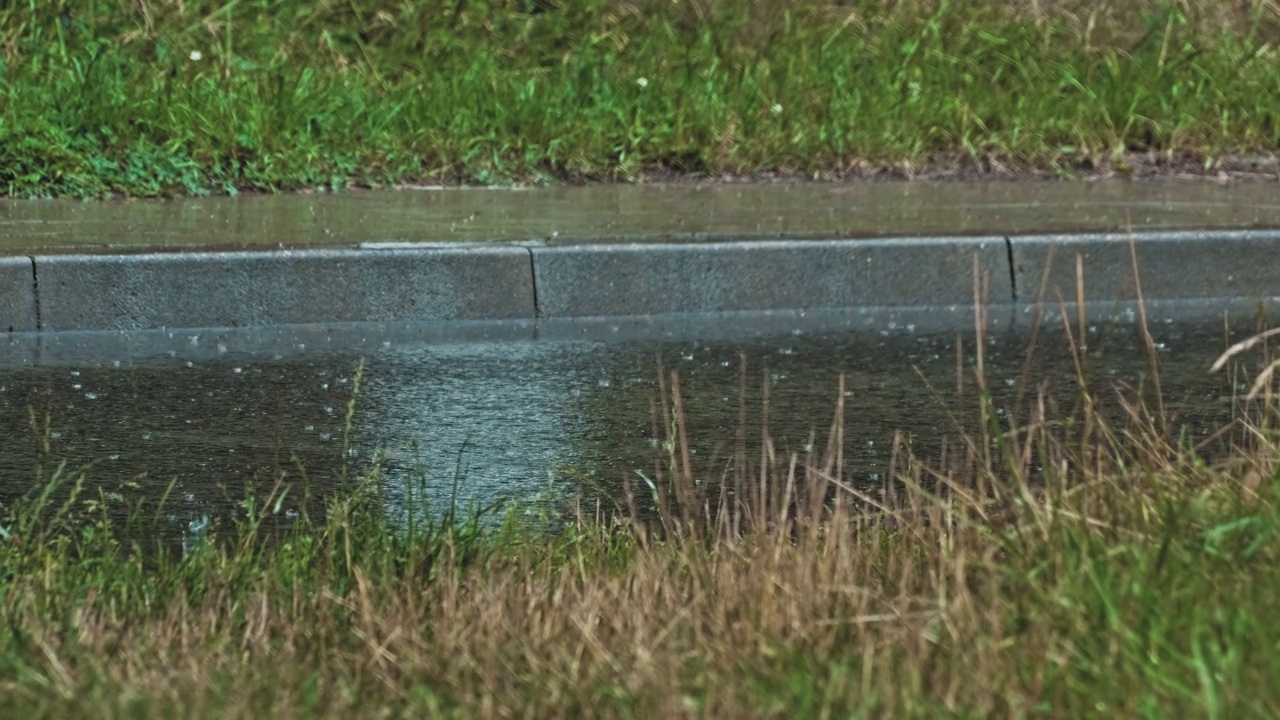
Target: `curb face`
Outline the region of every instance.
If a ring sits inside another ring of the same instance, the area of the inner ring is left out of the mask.
[[[1139,299],[1130,252],[1136,249],[1143,299],[1148,302],[1226,299],[1280,301],[1280,231],[1157,232],[1136,233],[832,240],[769,240],[674,244],[389,246],[380,248],[0,257],[0,332],[229,328],[359,322],[409,323],[484,320],[551,320],[765,312],[797,313],[864,308],[956,310],[974,306],[975,270],[986,286],[982,302],[1028,309],[1040,301],[1041,278],[1048,268],[1047,302],[1076,301],[1076,254],[1082,259],[1086,301],[1100,304]]]
[[[368,250],[328,250],[272,252],[181,253],[103,256],[85,255],[36,256],[41,330],[122,330],[170,327],[227,327],[363,321],[461,320],[531,317],[533,290],[527,249],[506,247],[372,251]]]
[[[1011,237],[1010,244],[1020,303],[1033,304],[1038,300],[1046,267],[1049,271],[1044,300],[1055,304],[1060,299],[1074,303],[1077,297],[1077,253],[1081,258],[1085,301],[1138,300],[1131,244],[1136,254],[1138,277],[1144,299],[1192,299],[1222,297],[1257,299],[1280,297],[1280,231],[1192,231],[1131,234],[1088,234]]]
[[[32,262],[28,257],[18,256],[16,257],[0,257],[0,332],[18,332],[33,331],[38,328],[37,309]]]
[[[1005,301],[1012,297],[1004,239],[988,237],[842,241],[772,241],[668,245],[650,244],[569,246],[532,248],[540,312],[542,317],[575,317],[838,308],[865,306],[941,305],[972,304],[974,299],[974,264],[990,280],[988,300]]]

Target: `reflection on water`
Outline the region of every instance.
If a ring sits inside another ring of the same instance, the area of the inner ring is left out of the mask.
[[[582,435],[583,419],[575,406],[585,387],[593,358],[589,348],[577,343],[526,343],[392,346],[370,359],[366,385],[361,394],[358,440],[362,458],[368,459],[374,450],[381,450],[388,497],[393,509],[411,504],[414,495],[433,508],[450,507],[455,502],[488,504],[503,498],[535,493],[547,485],[556,464],[574,455],[574,440]]]
[[[342,483],[345,414],[358,365],[365,366],[348,456],[354,468],[366,467],[379,448],[385,453],[384,478],[391,510],[402,514],[411,493],[438,508],[450,503],[456,484],[460,501],[482,503],[539,493],[564,466],[592,474],[606,484],[653,467],[658,367],[680,373],[695,460],[704,467],[731,449],[744,407],[749,437],[758,437],[764,385],[769,385],[769,426],[778,450],[799,452],[826,438],[841,374],[845,379],[846,463],[855,481],[874,482],[885,472],[893,432],[902,430],[926,456],[973,416],[974,333],[964,330],[922,332],[906,325],[869,327],[864,319],[841,326],[750,335],[733,331],[652,333],[649,339],[609,332],[559,333],[562,338],[449,341],[413,329],[305,330],[242,331],[146,337],[145,352],[121,352],[119,335],[84,334],[76,342],[84,357],[78,361],[10,346],[0,357],[0,499],[9,501],[29,488],[38,467],[47,475],[56,462],[90,466],[89,479],[109,486],[135,479],[138,493],[159,494],[173,481],[170,519],[178,529],[197,526],[209,518],[236,516],[246,483],[262,488],[280,479],[309,486],[315,508]],[[1156,321],[1153,326],[1167,413],[1196,437],[1203,437],[1230,419],[1232,379],[1204,372],[1229,338],[1238,339],[1253,330],[1247,315],[1227,328],[1221,319]],[[1135,326],[1124,320],[1091,326],[1088,337],[1090,377],[1105,398],[1116,381],[1139,385],[1150,364]],[[999,412],[1010,413],[1026,361],[1027,334],[1005,328],[985,340],[986,368]],[[1044,329],[1028,377],[1066,412],[1077,395],[1072,361],[1061,329]],[[113,353],[91,362],[97,343],[116,343]]]

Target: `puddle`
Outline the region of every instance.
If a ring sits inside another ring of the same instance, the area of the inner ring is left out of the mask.
[[[526,325],[480,326],[443,332],[425,327],[364,326],[136,334],[86,333],[45,336],[38,350],[0,352],[0,473],[6,502],[29,487],[37,467],[90,465],[89,481],[109,487],[134,480],[133,493],[159,495],[173,482],[169,520],[182,533],[212,518],[236,518],[246,484],[262,489],[279,478],[308,486],[316,503],[339,488],[345,447],[350,468],[362,469],[382,450],[389,510],[401,513],[410,494],[440,509],[454,498],[483,505],[505,498],[550,498],[549,480],[590,475],[606,486],[651,470],[657,453],[654,420],[659,366],[680,375],[695,467],[712,468],[732,449],[744,407],[749,438],[759,437],[764,383],[769,384],[769,426],[777,451],[802,453],[825,442],[842,373],[845,381],[845,464],[855,482],[875,484],[887,470],[895,431],[927,458],[974,416],[974,332],[854,315],[842,324],[726,321],[716,328],[706,318],[628,331],[615,324],[584,325],[575,333],[565,326],[538,339]],[[1231,419],[1232,378],[1205,372],[1222,347],[1251,333],[1252,319],[1154,317],[1153,326],[1167,414],[1194,439],[1202,439]],[[1113,398],[1116,383],[1140,386],[1150,366],[1136,327],[1122,313],[1119,320],[1093,323],[1088,331],[1089,375],[1100,398]],[[1024,328],[1000,330],[986,339],[985,367],[999,413],[1013,412],[1029,339]],[[1042,333],[1028,380],[1067,413],[1077,397],[1074,369],[1061,328],[1051,323]],[[345,434],[347,407],[360,366],[362,386],[350,435]],[[1248,389],[1249,376],[1234,380],[1236,393]]]

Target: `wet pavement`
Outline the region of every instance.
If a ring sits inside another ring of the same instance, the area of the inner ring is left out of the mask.
[[[926,458],[960,430],[954,418],[972,417],[975,337],[969,320],[861,311],[806,318],[784,314],[688,318],[622,325],[606,322],[552,324],[536,329],[525,323],[270,328],[211,332],[70,333],[0,337],[0,499],[10,501],[61,462],[88,469],[90,483],[113,487],[132,480],[131,493],[160,495],[173,483],[171,520],[180,528],[198,527],[212,517],[236,517],[246,485],[262,489],[281,477],[321,498],[341,487],[344,452],[352,471],[366,469],[380,450],[389,505],[396,513],[424,499],[438,508],[450,502],[456,485],[462,502],[559,497],[585,474],[608,486],[652,468],[657,451],[654,419],[659,366],[680,373],[695,462],[709,474],[733,443],[744,407],[748,437],[759,437],[764,383],[769,384],[769,429],[780,452],[801,452],[826,440],[841,374],[845,377],[845,455],[849,476],[858,483],[876,483],[886,471],[893,434],[901,430]],[[1231,396],[1249,380],[1205,371],[1225,346],[1251,333],[1255,323],[1250,307],[1206,308],[1189,312],[1150,313],[1168,414],[1195,438],[1205,437],[1231,419]],[[1029,336],[1025,324],[995,324],[986,341],[986,367],[1001,413],[1018,412],[1013,400],[1023,380],[1045,387],[1066,413],[1077,394],[1071,357],[1059,322],[1046,323],[1027,375],[1023,375]],[[1106,399],[1117,382],[1140,386],[1150,366],[1131,311],[1091,323],[1087,331],[1091,381]],[[363,368],[349,440],[343,428],[358,369]]]
[[[851,238],[895,236],[1044,233],[1173,229],[1280,228],[1280,197],[1271,183],[1224,184],[1168,180],[1162,181],[1034,182],[864,182],[843,184],[611,185],[525,189],[412,189],[186,199],[179,201],[0,201],[0,254],[211,248],[347,247],[374,244],[498,241],[528,243],[719,240],[749,238]]]

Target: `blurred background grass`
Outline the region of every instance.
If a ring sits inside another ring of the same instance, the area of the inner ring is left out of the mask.
[[[1065,174],[1097,167],[1126,169],[1120,157],[1135,152],[1207,168],[1225,154],[1268,154],[1277,147],[1280,104],[1279,10],[1272,0],[1209,0],[1114,2],[887,0],[756,2],[749,0],[320,0],[184,1],[180,0],[58,0],[0,4],[0,192],[15,196],[177,195],[418,181],[486,183],[633,179],[647,173],[707,174],[772,172],[833,175],[890,169],[905,173],[943,163],[980,170],[1029,168]]]

